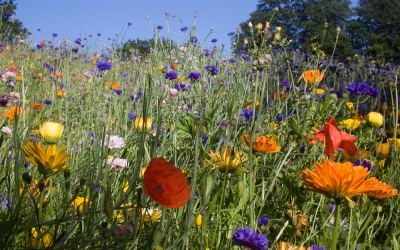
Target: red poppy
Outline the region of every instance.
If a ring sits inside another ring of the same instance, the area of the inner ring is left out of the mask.
[[[334,150],[337,150],[339,148],[343,149],[348,155],[353,156],[357,153],[357,148],[354,143],[357,141],[357,138],[345,132],[340,130],[333,117],[329,117],[328,121],[325,125],[324,129],[318,132],[317,134],[310,138],[310,141],[317,139],[323,142],[325,140],[326,153],[330,158],[334,158]]]
[[[34,109],[36,110],[40,110],[41,109],[43,105],[39,103],[34,103]]]
[[[162,206],[168,208],[177,208],[181,207],[186,204],[190,197],[191,191],[187,183],[187,179],[180,169],[175,166],[163,158],[156,158],[151,160],[144,174],[144,180],[143,182],[144,192],[146,195],[151,197],[151,199],[157,202]]]

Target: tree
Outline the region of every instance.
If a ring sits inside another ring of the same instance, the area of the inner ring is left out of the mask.
[[[3,42],[7,41],[12,42],[16,38],[25,39],[31,33],[25,28],[23,28],[23,23],[18,19],[13,18],[17,7],[13,0],[5,1],[0,1],[0,13],[1,17],[0,30],[0,41]]]
[[[313,46],[317,41],[320,46],[320,49],[327,54],[332,54],[334,48],[337,32],[337,27],[340,26],[342,30],[339,34],[335,55],[348,55],[351,51],[351,44],[349,36],[345,32],[345,23],[351,17],[352,13],[349,0],[334,0],[330,1],[326,0],[261,0],[257,6],[257,10],[251,13],[249,20],[240,24],[242,31],[242,35],[246,36],[250,36],[249,28],[247,24],[251,22],[255,25],[259,23],[263,24],[267,21],[271,21],[272,28],[277,27],[282,27],[281,36],[293,40],[291,48],[301,48],[307,51],[311,51]],[[234,34],[230,32],[231,38],[235,38]],[[325,23],[329,24],[325,28]]]
[[[400,0],[359,0],[358,5],[355,9],[356,19],[352,20],[348,26],[351,39],[354,48],[373,56],[380,56],[400,53],[400,20],[399,16],[400,10]]]

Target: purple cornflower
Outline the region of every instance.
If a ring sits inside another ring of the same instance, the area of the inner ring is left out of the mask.
[[[88,135],[90,137],[94,137],[95,135],[95,133],[93,132],[89,132]]]
[[[101,33],[97,33],[97,36],[101,36]]]
[[[291,88],[291,86],[289,82],[284,80],[280,82],[280,85],[285,87],[288,92]]]
[[[315,245],[311,245],[310,248],[312,250],[328,250],[326,248],[319,246]]]
[[[176,79],[178,78],[178,74],[177,72],[169,71],[171,72],[167,72],[165,76],[165,79],[172,80]]]
[[[163,26],[159,25],[158,24],[157,28],[159,31],[163,29]]]
[[[48,99],[46,99],[42,102],[46,105],[51,105],[52,104],[52,100]]]
[[[148,46],[147,44],[141,44],[141,47],[145,49],[149,47]]]
[[[302,37],[299,37],[299,42],[303,44],[306,43],[306,38]]]
[[[9,210],[11,207],[11,200],[9,196],[7,200],[6,198],[7,194],[6,190],[0,197],[0,201],[1,207],[7,210]]]
[[[373,97],[377,97],[379,93],[378,92],[375,88],[371,87],[368,85],[362,82],[355,82],[347,86],[347,90],[350,94],[354,96],[355,95],[359,96],[362,95],[367,95]]]
[[[76,43],[74,44],[80,45],[81,44],[81,40],[82,39],[78,38],[74,41]]]
[[[329,213],[330,213],[334,212],[335,208],[335,204],[333,203],[332,202],[329,206],[329,210],[328,208]]]
[[[174,86],[174,88],[178,90],[179,91],[188,91],[188,86],[186,84],[182,83],[175,83]]]
[[[127,23],[129,27],[130,26],[133,24],[130,22]]]
[[[211,41],[212,43],[216,43],[217,41],[216,37],[215,39],[214,37]]]
[[[260,217],[258,220],[258,226],[263,226],[267,224],[269,219],[267,218],[269,217]]]
[[[245,55],[241,58],[245,61],[250,61],[251,59],[252,58],[248,55]]]
[[[234,58],[230,58],[229,61],[231,63],[236,63],[236,59]]]
[[[371,171],[372,166],[370,161],[367,160],[362,158],[358,158],[360,159],[355,160],[353,164],[353,166],[362,166],[368,169],[368,171]]]
[[[128,75],[128,72],[122,72],[122,76],[125,77],[129,76]]]
[[[61,82],[58,83],[58,84],[60,88],[67,88],[67,85],[65,83]]]
[[[241,111],[240,115],[245,117],[247,119],[245,120],[249,120],[251,119],[253,114],[253,110],[252,109],[248,110],[249,109],[245,108]],[[255,112],[255,116],[257,119],[258,113],[258,111]]]
[[[96,64],[97,69],[100,71],[110,70],[112,68],[112,64],[106,61],[102,62],[100,61],[99,60]]]
[[[0,107],[4,107],[7,106],[8,102],[8,100],[3,98],[1,99],[0,100]]]
[[[210,65],[206,65],[205,68],[205,70],[209,72],[211,75],[217,75],[219,70],[218,71],[218,67]]]
[[[115,89],[114,91],[117,95],[121,95],[123,91],[122,89]]]
[[[201,73],[199,72],[190,72],[188,76],[189,79],[194,80],[192,81],[199,80],[201,77]]]
[[[252,228],[238,228],[232,236],[232,240],[234,245],[243,246],[247,249],[254,250],[264,250],[268,248],[268,244],[269,242],[267,238],[264,234],[259,234],[255,232]]]
[[[187,31],[188,27],[184,26],[186,27],[182,27],[180,30],[183,32]]]
[[[197,43],[198,41],[197,37],[196,36],[192,36],[191,35],[190,40],[192,43]]]
[[[287,119],[287,117],[285,115],[279,114],[278,113],[277,118],[278,122],[281,122]]]
[[[56,33],[53,33],[52,35],[54,38],[58,36]]]
[[[202,143],[206,143],[208,140],[208,136],[203,136],[202,139]]]
[[[131,121],[135,120],[137,117],[137,115],[132,113],[131,111],[128,115],[128,117],[130,120]]]

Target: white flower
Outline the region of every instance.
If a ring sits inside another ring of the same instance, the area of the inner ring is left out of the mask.
[[[110,168],[115,168],[120,169],[127,168],[129,165],[126,159],[116,158],[110,158],[107,160],[107,164],[108,164],[112,167]]]
[[[105,137],[104,144],[106,147],[107,145],[109,149],[116,149],[123,148],[125,145],[123,138],[118,136],[110,136],[110,138],[107,134]]]
[[[1,130],[1,132],[5,133],[3,134],[11,135],[12,132],[10,128],[8,127],[2,127]]]

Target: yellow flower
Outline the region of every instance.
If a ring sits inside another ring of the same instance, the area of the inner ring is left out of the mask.
[[[322,72],[319,70],[308,70],[303,73],[302,76],[305,82],[310,85],[313,84],[320,83],[320,82],[324,77],[324,72]]]
[[[280,152],[280,148],[278,144],[272,139],[267,136],[258,136],[255,142],[253,142],[252,148],[254,149],[252,150],[262,153],[275,153]],[[248,147],[249,147],[251,136],[250,134],[246,136],[244,135],[243,134],[242,139]]]
[[[122,192],[125,193],[128,191],[129,186],[129,182],[127,181],[126,181],[122,183]]]
[[[72,203],[72,207],[73,205],[75,212],[78,208],[79,210],[80,214],[81,213],[89,207],[92,203],[90,200],[90,204],[88,199],[83,197],[76,197],[74,201]]]
[[[351,197],[367,193],[376,190],[376,183],[377,179],[373,177],[366,180],[366,178],[370,173],[367,168],[360,166],[352,166],[351,162],[339,163],[324,159],[323,158],[322,163],[317,162],[314,167],[316,167],[314,171],[307,169],[303,170],[303,172],[300,176],[301,180],[308,188],[308,190],[325,195],[329,198],[336,199],[345,199],[355,205],[357,204],[351,200]]]
[[[262,24],[260,23],[258,23],[255,27],[258,31],[262,29]]]
[[[342,158],[345,160],[353,162],[356,160],[360,158],[367,158],[369,155],[369,151],[366,150],[361,148],[358,148],[358,152],[354,156],[350,156],[343,150],[341,154]]]
[[[347,127],[345,128],[349,130],[351,129],[355,129],[359,127],[361,123],[359,120],[355,119],[347,119],[345,120],[344,120],[339,123],[341,127],[342,126]]]
[[[397,149],[395,150],[400,149],[400,139],[396,138],[396,140],[393,138],[388,138],[387,140],[391,145],[395,144],[395,149]]]
[[[160,246],[156,246],[155,249],[156,250],[162,250],[164,249]]]
[[[368,124],[369,124],[374,127],[378,128],[378,127],[382,126],[382,125],[384,121],[383,115],[377,112],[370,112],[367,116],[367,120]]]
[[[89,82],[87,83],[90,83],[94,80],[91,78],[90,77],[87,81]]]
[[[178,76],[178,82],[181,83],[182,83],[185,78],[184,76]]]
[[[63,125],[59,123],[53,122],[45,122],[39,126],[40,133],[45,142],[49,144],[55,144],[60,138],[63,132]]]
[[[66,146],[64,145],[57,151],[56,145],[49,145],[46,149],[41,141],[37,144],[33,142],[29,141],[24,145],[23,149],[25,154],[25,158],[34,165],[39,168],[39,171],[45,174],[49,172],[55,172],[53,173],[69,171],[65,162],[71,158],[70,154],[65,154]]]
[[[36,249],[42,249],[47,248],[52,245],[51,244],[53,240],[53,235],[46,231],[41,228],[40,231],[40,235],[38,235],[36,228],[32,228],[31,231],[30,236],[27,240],[27,247],[30,247]]]
[[[143,179],[145,171],[146,171],[147,167],[142,167],[139,172],[139,179]]]
[[[221,152],[215,152],[211,151],[207,154],[209,155],[211,159],[210,160],[206,159],[205,163],[212,166],[210,170],[213,170],[217,168],[220,170],[218,171],[225,173],[226,171],[230,173],[234,173],[238,170],[242,169],[242,164],[247,161],[247,157],[243,156],[242,157],[238,151],[231,150],[230,148],[225,148],[224,147],[222,157],[220,153]],[[246,170],[243,171],[247,172]]]
[[[380,159],[386,158],[389,155],[390,151],[390,145],[392,145],[388,142],[384,143],[376,142],[375,145],[375,151],[378,156],[379,160]]]
[[[202,216],[203,215],[199,214],[196,219],[195,222],[196,227],[199,228],[201,227],[202,223]]]
[[[141,215],[141,219],[147,224],[153,223],[160,222],[161,217],[162,213],[162,210],[158,209],[148,209],[142,208]]]
[[[276,27],[276,31],[279,32],[281,31],[281,27],[277,26],[279,27]]]
[[[316,94],[320,94],[321,95],[325,93],[325,90],[324,89],[316,88],[315,91]]]
[[[251,29],[253,26],[254,25],[250,22],[249,21],[248,25]]]
[[[23,80],[22,76],[17,76],[16,79],[17,81],[21,82]]]
[[[348,110],[352,111],[354,107],[354,103],[352,102],[346,102],[346,106]]]
[[[146,124],[143,117],[140,116],[136,118],[134,122],[134,126],[135,130],[139,131],[143,131],[143,128],[145,131],[149,131],[151,129],[152,123],[152,119],[151,117],[147,117],[146,122]]]
[[[278,248],[278,250],[305,250],[307,249],[303,246],[299,247],[294,245],[292,245],[288,242],[280,242]]]

